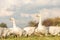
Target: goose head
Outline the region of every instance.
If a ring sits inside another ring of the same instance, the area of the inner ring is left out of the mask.
[[[36,15],[37,18],[41,17],[39,16],[41,15]]]
[[[11,17],[10,20],[11,22],[15,21],[15,19]]]

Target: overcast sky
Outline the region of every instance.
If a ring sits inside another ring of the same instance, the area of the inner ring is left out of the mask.
[[[44,19],[54,17],[59,17],[60,15],[60,0],[0,0],[0,22],[3,22],[7,24],[9,26],[7,27],[12,27],[12,24],[9,19],[10,17],[14,17],[16,20],[16,22],[17,26],[22,27],[26,26],[30,20],[37,20],[35,16],[37,15],[35,14],[41,14],[42,15],[42,19]]]

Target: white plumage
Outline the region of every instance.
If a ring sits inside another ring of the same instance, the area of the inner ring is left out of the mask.
[[[23,30],[19,27],[16,27],[15,20],[14,18],[9,19],[11,20],[12,23],[13,21],[13,27],[8,29],[11,31],[8,32],[8,36],[10,34],[14,34],[19,36],[23,36],[22,35]]]
[[[0,37],[2,37],[3,29],[4,28],[0,27]]]
[[[59,37],[60,31],[60,27],[56,26],[50,26],[49,29],[49,33],[52,35],[58,35]]]
[[[33,34],[34,33],[35,27],[26,27],[22,30],[24,30],[24,33],[23,33],[26,37],[28,35],[29,36]]]
[[[47,35],[48,31],[48,29],[44,26],[42,25],[41,14],[39,17],[38,15],[39,21],[38,27],[35,29],[35,33],[38,33]]]

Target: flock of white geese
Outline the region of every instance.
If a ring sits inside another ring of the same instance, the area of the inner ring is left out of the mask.
[[[43,26],[41,20],[41,14],[39,17],[39,22],[38,27],[26,27],[22,29],[22,28],[16,26],[15,19],[14,18],[10,18],[11,22],[13,23],[13,27],[11,28],[1,28],[0,26],[0,37],[6,37],[11,35],[20,36],[21,38],[22,34],[24,36],[31,36],[32,34],[36,35],[38,32],[39,36],[45,35],[46,37],[48,34],[48,33],[52,35],[56,35],[60,36],[60,27],[56,26],[58,27],[53,26],[47,27]]]

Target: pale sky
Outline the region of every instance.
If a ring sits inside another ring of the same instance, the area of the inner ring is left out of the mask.
[[[10,17],[14,17],[16,20],[16,22],[17,26],[22,27],[26,26],[30,20],[37,20],[36,16],[35,18],[36,14],[41,14],[42,15],[42,19],[44,19],[54,17],[60,17],[60,0],[0,0],[0,22],[4,22],[9,26],[7,27],[12,27],[12,24],[9,19]]]

